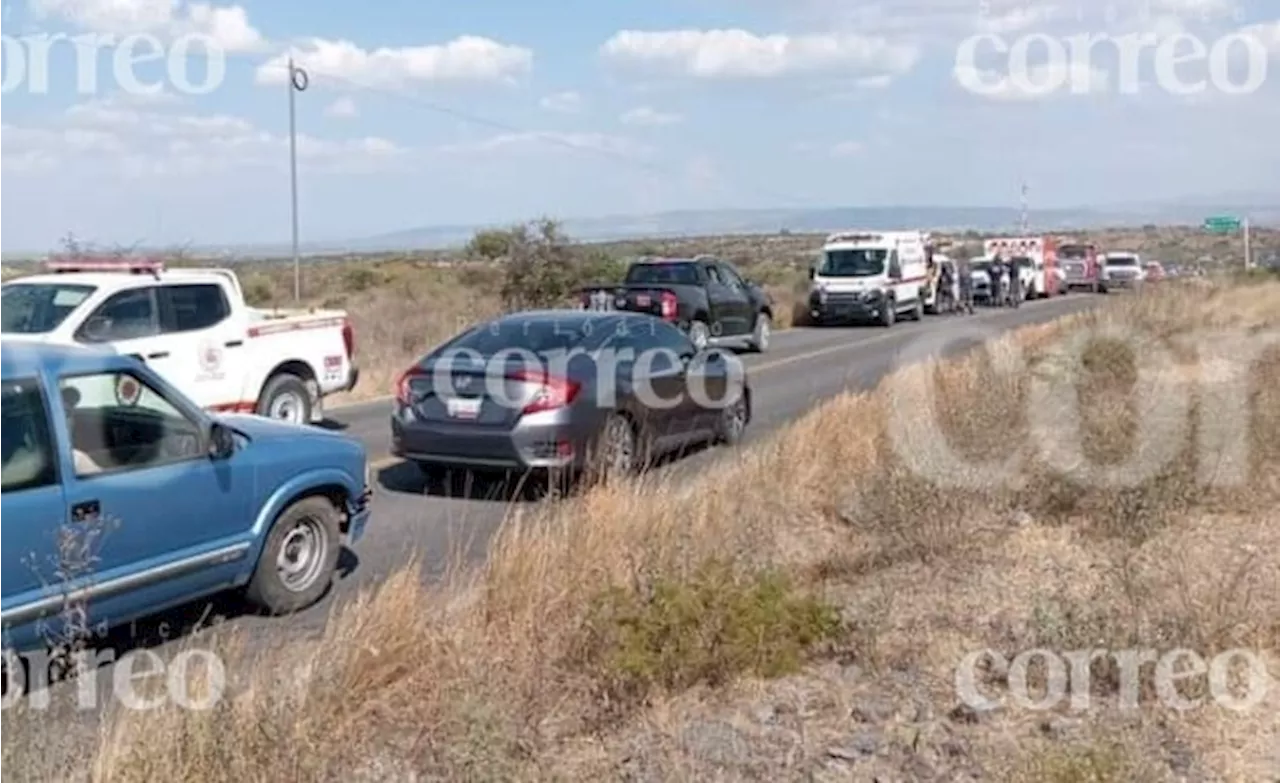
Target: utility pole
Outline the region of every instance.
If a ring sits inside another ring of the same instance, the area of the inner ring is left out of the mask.
[[[289,57],[288,64],[289,77],[287,85],[289,96],[290,166],[291,188],[292,252],[294,271],[294,284],[295,302],[301,302],[301,290],[297,168],[296,113],[296,93],[306,91],[308,84],[308,77],[305,71],[295,67],[293,58]]]
[[[1244,260],[1246,272],[1252,269],[1252,265],[1251,231],[1249,217],[1244,217],[1242,221],[1244,248]]]
[[[1028,185],[1024,179],[1021,188],[1021,234],[1025,236],[1029,231],[1029,202],[1028,198],[1029,190]]]

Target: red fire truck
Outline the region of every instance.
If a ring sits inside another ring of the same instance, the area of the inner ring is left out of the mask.
[[[1086,289],[1098,294],[1103,289],[1101,255],[1093,243],[1078,241],[1063,241],[1058,248],[1058,258],[1062,269],[1065,287],[1068,291],[1078,289]]]

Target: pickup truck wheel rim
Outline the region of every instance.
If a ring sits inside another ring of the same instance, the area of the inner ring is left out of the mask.
[[[769,319],[762,315],[758,317],[756,341],[757,347],[763,350],[767,348],[769,343],[771,330]]]
[[[695,322],[690,329],[689,337],[695,348],[699,350],[703,350],[707,347],[709,340],[709,331],[705,324],[699,322]]]
[[[308,517],[296,524],[284,537],[277,558],[277,570],[284,587],[293,592],[301,592],[309,588],[316,580],[322,569],[327,548],[327,540],[324,530],[318,521]]]
[[[269,417],[300,424],[303,405],[303,401],[295,393],[285,392],[273,398],[269,407]]]
[[[745,398],[740,397],[738,400],[724,410],[723,417],[724,436],[728,439],[737,440],[745,430],[747,417],[747,407]]]

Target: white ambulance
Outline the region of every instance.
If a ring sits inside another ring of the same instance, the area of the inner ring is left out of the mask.
[[[1014,262],[1017,267],[1025,299],[1045,298],[1061,293],[1065,286],[1065,281],[1057,262],[1056,245],[1051,237],[1041,236],[991,238],[984,242],[984,257],[991,258],[997,255],[1006,263]]]
[[[922,320],[929,286],[927,263],[927,248],[931,239],[929,233],[918,231],[862,231],[855,230],[835,233],[827,237],[817,263],[810,271],[809,315],[815,324],[871,321],[887,327],[904,315],[914,320]]]

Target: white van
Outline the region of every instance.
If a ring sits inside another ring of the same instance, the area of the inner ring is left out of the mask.
[[[811,286],[808,313],[815,324],[873,321],[889,327],[903,314],[914,320],[922,319],[928,290],[927,251],[930,240],[928,233],[917,231],[846,231],[830,235],[824,243],[818,263],[810,270]]]

